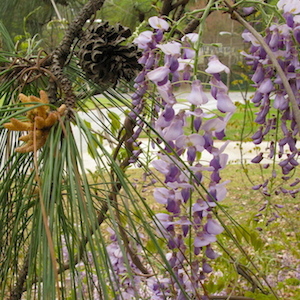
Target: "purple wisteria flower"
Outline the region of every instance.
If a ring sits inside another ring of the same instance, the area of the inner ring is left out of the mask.
[[[162,18],[153,17],[148,20],[154,32],[148,31],[140,34],[134,41],[143,51],[143,55],[139,61],[144,68],[135,81],[136,91],[133,96],[133,103],[135,107],[135,118],[140,127],[136,129],[137,134],[145,124],[139,121],[139,116],[144,105],[144,95],[150,87],[156,91],[155,115],[151,118],[151,124],[155,130],[157,135],[156,139],[160,149],[152,163],[153,167],[165,177],[161,185],[154,189],[154,199],[166,209],[154,215],[153,220],[159,236],[165,239],[170,252],[166,256],[170,266],[176,278],[176,282],[170,278],[157,278],[157,280],[149,280],[149,287],[153,294],[153,299],[165,299],[161,295],[176,299],[185,299],[185,292],[189,295],[199,297],[200,281],[212,270],[206,259],[214,259],[218,255],[212,250],[212,245],[223,230],[222,226],[215,220],[212,212],[216,209],[217,203],[225,198],[227,181],[222,182],[220,171],[226,166],[228,155],[223,153],[227,143],[219,148],[214,145],[214,139],[224,139],[226,125],[235,109],[234,105],[228,95],[228,88],[221,80],[220,72],[229,73],[229,68],[220,62],[218,58],[214,55],[210,57],[206,71],[211,78],[210,82],[211,94],[217,102],[218,115],[213,114],[209,117],[203,113],[202,105],[206,104],[209,100],[201,82],[194,74],[194,61],[199,35],[194,33],[188,34],[182,37],[181,41],[166,40],[164,34],[169,28],[168,22]],[[182,81],[191,88],[185,102],[190,106],[178,111],[175,106],[177,100],[174,91],[174,86],[178,86]],[[201,155],[205,150],[213,156],[210,162],[201,162]],[[187,236],[194,237],[193,250],[186,242]],[[203,171],[207,171],[212,174],[208,179],[204,179]],[[190,261],[188,251],[193,251],[195,255]],[[132,158],[137,158],[140,152],[135,150]]]
[[[295,169],[298,165],[299,152],[297,145],[298,136],[300,129],[295,118],[297,111],[291,103],[290,94],[283,83],[285,81],[289,86],[291,91],[294,95],[298,109],[300,105],[300,96],[299,89],[300,85],[299,76],[300,65],[299,56],[299,42],[300,10],[299,1],[293,0],[280,0],[277,4],[278,9],[281,10],[283,18],[274,20],[271,26],[265,30],[264,40],[278,62],[280,66],[285,78],[282,77],[272,63],[271,57],[264,48],[250,32],[245,31],[242,35],[245,41],[249,43],[249,53],[243,53],[247,63],[252,69],[253,76],[251,76],[256,92],[251,100],[259,110],[254,121],[260,125],[258,129],[252,136],[254,144],[259,145],[268,137],[268,145],[265,152],[260,152],[252,159],[251,163],[262,164],[263,168],[270,169],[270,178],[261,183],[254,186],[253,189],[262,192],[265,196],[270,197],[273,192],[277,195],[282,193],[293,197],[300,191],[296,189],[292,190],[290,186],[285,187],[282,186],[274,188],[273,184],[275,179],[278,175],[274,168],[270,168],[270,164],[264,164],[263,158],[268,158],[274,161],[279,161],[283,180],[287,180],[291,178]],[[278,217],[273,215],[268,221],[267,225]],[[261,209],[261,211],[266,211],[267,203]]]
[[[227,182],[221,182],[220,172],[226,165],[229,156],[224,153],[227,143],[219,149],[214,146],[213,137],[222,139],[225,135],[225,129],[235,107],[227,94],[228,89],[220,79],[219,72],[228,72],[228,68],[220,62],[216,57],[212,57],[208,70],[212,72],[212,93],[218,102],[219,110],[223,113],[228,113],[222,117],[213,115],[210,119],[203,122],[204,115],[201,106],[209,101],[204,91],[200,80],[193,80],[191,84],[191,91],[186,100],[195,108],[191,110],[182,110],[176,113],[172,106],[177,102],[168,100],[174,97],[170,83],[162,85],[159,83],[162,78],[153,81],[159,92],[166,98],[165,105],[155,123],[155,127],[166,145],[164,150],[172,156],[160,153],[159,158],[152,163],[154,168],[165,176],[165,186],[155,188],[154,196],[158,203],[163,204],[167,212],[156,214],[156,225],[161,235],[168,239],[168,247],[173,252],[169,261],[171,266],[181,269],[185,259],[184,253],[187,249],[182,238],[192,232],[195,236],[194,243],[194,255],[199,255],[203,249],[209,249],[202,254],[211,259],[218,257],[211,248],[211,244],[216,241],[216,236],[223,231],[222,227],[213,217],[211,210],[217,206],[217,202],[222,201],[226,196],[227,191],[226,186]],[[202,171],[211,171],[207,197],[198,199],[191,207],[186,207],[195,191],[192,187],[195,183],[198,187],[203,181]],[[203,166],[198,159],[203,151],[209,152],[214,156],[208,166]],[[199,267],[198,278],[204,278],[204,275],[212,271],[209,265],[206,261],[202,263],[202,271]],[[160,47],[165,56],[172,56],[177,58],[179,47],[175,51],[167,49],[173,45],[169,43],[166,48]],[[191,134],[186,134],[184,129],[187,125],[188,116],[193,116],[193,127],[196,131]],[[190,208],[193,216],[190,220],[185,213]],[[184,153],[189,166],[183,165]],[[199,265],[199,260],[195,259],[192,264]],[[183,282],[185,288],[194,289]],[[179,68],[179,72],[184,72],[184,68]],[[195,281],[192,286],[200,285]],[[174,156],[175,152],[181,159]],[[174,71],[170,69],[170,76]],[[163,61],[168,63],[168,58]],[[157,72],[161,72],[160,66]],[[165,63],[164,68],[169,65]],[[188,41],[187,36],[184,41]]]
[[[208,98],[204,91],[200,80],[194,80],[192,83],[191,93],[187,96],[187,100],[192,104],[196,105],[197,106],[204,104],[208,102]]]
[[[168,22],[163,19],[156,16],[152,16],[154,17],[150,17],[148,21],[150,25],[152,28],[161,30],[165,31],[169,29],[169,25]]]
[[[204,71],[210,74],[217,74],[223,72],[230,73],[230,71],[228,67],[221,63],[216,55],[214,55],[209,58],[208,67],[208,68]]]

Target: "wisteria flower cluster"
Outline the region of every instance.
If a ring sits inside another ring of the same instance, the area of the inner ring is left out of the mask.
[[[212,244],[217,240],[216,236],[222,232],[223,228],[214,217],[214,209],[226,196],[226,187],[227,181],[222,181],[220,171],[225,168],[229,156],[224,153],[227,143],[220,148],[214,146],[214,139],[224,139],[227,121],[235,110],[235,106],[228,95],[228,88],[221,80],[220,72],[229,72],[229,68],[222,64],[216,56],[210,56],[205,72],[211,77],[209,84],[212,97],[217,101],[218,115],[205,113],[203,105],[209,102],[202,83],[193,72],[196,52],[195,45],[199,37],[198,34],[192,33],[184,36],[179,40],[166,40],[169,25],[166,20],[156,17],[151,17],[148,22],[153,29],[142,32],[134,41],[143,52],[139,62],[143,65],[143,69],[135,80],[135,92],[132,97],[134,108],[130,115],[136,122],[137,128],[130,141],[136,141],[144,125],[140,116],[145,105],[145,96],[151,89],[151,96],[156,89],[155,106],[156,118],[152,120],[152,125],[157,135],[156,143],[160,149],[157,154],[158,158],[153,163],[153,167],[164,176],[164,185],[155,189],[154,194],[155,201],[165,206],[165,212],[157,213],[154,220],[159,235],[167,240],[167,245],[169,252],[166,256],[173,273],[164,278],[158,277],[148,279],[148,286],[152,293],[151,299],[186,299],[186,295],[206,298],[202,282],[212,270],[208,259],[215,259],[218,255],[213,249]],[[190,87],[190,92],[186,100],[188,108],[178,111],[174,108],[177,101],[174,91],[174,87],[178,87],[182,81]],[[200,158],[204,150],[211,154],[210,162],[203,162]],[[203,171],[211,173],[208,179],[204,179]],[[186,134],[188,127],[191,131]],[[137,159],[137,154],[133,160]]]
[[[256,91],[252,99],[253,104],[260,108],[255,120],[260,126],[259,130],[252,136],[254,144],[259,144],[264,140],[266,135],[270,133],[274,136],[268,148],[269,152],[267,156],[261,153],[251,161],[254,163],[260,163],[266,157],[273,159],[278,158],[282,160],[278,163],[282,170],[283,179],[289,179],[292,171],[299,165],[298,161],[299,151],[296,146],[297,139],[296,135],[300,133],[295,116],[295,111],[291,104],[291,100],[284,86],[282,78],[272,63],[270,58],[265,49],[250,32],[244,32],[242,35],[245,41],[250,43],[250,53],[244,53],[248,64],[252,66],[253,74],[251,78],[254,83]],[[300,66],[299,57],[300,31],[300,10],[298,1],[292,1],[280,0],[277,5],[283,14],[284,24],[276,20],[266,31],[266,35],[264,39],[279,63],[282,69],[294,95],[299,109],[300,101]],[[293,196],[300,191],[294,187],[298,184],[291,184],[290,189],[279,189],[276,193],[286,192]],[[270,192],[268,188],[269,181],[255,188],[261,188],[264,194],[268,196]],[[276,132],[277,128],[281,128],[282,138],[278,139]],[[271,108],[276,109],[277,113],[273,114],[269,112]],[[273,172],[272,177],[278,176]]]

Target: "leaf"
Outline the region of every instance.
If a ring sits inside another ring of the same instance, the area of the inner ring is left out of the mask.
[[[120,128],[121,127],[120,116],[116,113],[110,110],[111,111],[108,111],[107,115],[110,120],[110,125],[111,125],[110,127],[113,134],[115,134]]]

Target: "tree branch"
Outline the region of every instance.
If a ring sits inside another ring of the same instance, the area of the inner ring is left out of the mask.
[[[71,47],[75,39],[75,38],[79,37],[81,31],[87,20],[101,8],[105,0],[90,0],[82,9],[78,16],[75,18],[68,28],[63,39],[57,48],[53,51],[52,56],[52,65],[51,69],[63,91],[65,95],[65,103],[67,107],[71,109],[75,107],[76,101],[76,97],[72,89],[72,84],[69,78],[63,73],[63,69],[66,61],[71,51]]]
[[[13,289],[10,294],[9,300],[20,300],[22,296],[24,284],[26,280],[27,274],[28,276],[29,257],[29,249],[28,249],[25,257],[22,269],[19,274],[17,281]]]

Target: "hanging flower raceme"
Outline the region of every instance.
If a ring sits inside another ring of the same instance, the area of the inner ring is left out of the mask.
[[[147,279],[148,290],[151,294],[151,299],[165,299],[169,297],[173,299],[185,299],[187,294],[199,298],[203,295],[201,280],[205,280],[205,275],[212,271],[208,261],[215,258],[219,255],[214,251],[212,245],[223,230],[222,226],[214,218],[214,210],[218,202],[223,200],[226,195],[226,181],[222,182],[220,172],[226,165],[228,155],[223,153],[226,144],[219,149],[214,144],[214,138],[221,139],[225,136],[225,125],[236,108],[228,96],[228,89],[220,79],[220,72],[229,72],[228,68],[220,62],[216,56],[211,57],[206,71],[211,77],[211,93],[218,103],[219,115],[206,115],[202,107],[209,101],[201,82],[194,76],[194,81],[189,81],[194,67],[195,43],[199,37],[197,34],[189,34],[183,37],[181,41],[167,41],[164,34],[169,28],[169,24],[163,18],[153,17],[148,20],[152,29],[141,33],[134,41],[143,52],[138,61],[143,67],[134,84],[135,92],[132,96],[133,110],[128,114],[136,126],[130,140],[138,144],[137,139],[144,125],[141,116],[144,110],[146,99],[145,95],[151,95],[156,102],[153,108],[151,123],[158,135],[156,142],[160,144],[161,151],[157,154],[158,158],[153,161],[153,167],[164,176],[164,185],[155,189],[154,197],[157,202],[165,207],[165,212],[158,213],[153,220],[160,236],[166,239],[166,244],[169,250],[166,256],[173,274]],[[190,88],[190,92],[186,99],[189,108],[178,111],[175,105],[177,101],[174,91],[174,86],[178,87],[182,79]],[[200,158],[205,150],[213,156],[210,162],[202,162]],[[130,161],[136,162],[141,151],[136,148]],[[209,179],[204,180],[203,171],[212,173]],[[176,275],[176,280],[171,277]],[[156,94],[152,93],[155,88]]]
[[[267,137],[272,138],[266,151],[260,153],[252,159],[252,163],[258,164],[263,163],[265,168],[269,168],[269,164],[264,164],[264,158],[269,158],[274,160],[279,160],[279,165],[282,171],[282,178],[286,180],[290,178],[292,172],[298,164],[299,151],[296,146],[297,138],[300,130],[295,119],[295,107],[292,107],[290,98],[283,84],[283,80],[287,81],[296,100],[298,108],[300,107],[299,78],[300,61],[299,60],[299,41],[300,11],[298,1],[288,0],[279,0],[277,6],[282,12],[284,22],[279,24],[277,19],[266,31],[264,39],[274,56],[277,60],[284,74],[285,78],[280,77],[272,62],[270,56],[253,35],[249,32],[244,32],[242,36],[246,42],[250,43],[249,53],[244,53],[246,61],[252,68],[253,74],[251,78],[256,91],[251,101],[260,109],[256,114],[255,122],[260,125],[257,131],[252,136],[253,142],[257,145],[261,144]],[[268,197],[273,193],[277,195],[284,192],[293,196],[300,191],[289,185],[286,189],[281,186],[277,187],[273,184],[274,178],[278,176],[274,168],[270,176],[273,180],[268,180],[263,184],[256,185],[253,189],[259,189],[262,193]]]
[[[226,123],[236,108],[228,96],[228,89],[220,79],[220,72],[229,72],[228,67],[221,63],[216,56],[211,56],[206,72],[211,75],[211,93],[218,103],[217,107],[224,116],[214,115],[207,120],[202,108],[209,100],[199,79],[189,81],[193,68],[194,44],[200,36],[196,34],[188,34],[181,39],[181,44],[177,41],[164,41],[164,33],[169,27],[166,21],[157,17],[149,18],[149,23],[155,32],[145,31],[134,40],[143,51],[143,55],[139,61],[145,68],[136,79],[134,99],[135,109],[138,110],[148,87],[154,86],[158,93],[156,110],[157,118],[151,121],[159,136],[158,142],[163,143],[164,151],[158,154],[159,159],[153,161],[153,166],[164,175],[164,186],[155,189],[154,196],[157,202],[165,206],[166,212],[157,214],[154,220],[159,234],[167,239],[167,244],[170,251],[168,255],[169,264],[177,275],[182,286],[174,285],[174,280],[157,280],[155,289],[157,295],[166,293],[172,297],[184,297],[184,291],[190,295],[199,296],[200,280],[205,278],[204,274],[212,271],[207,259],[213,259],[218,256],[213,250],[211,244],[216,241],[216,235],[220,234],[223,230],[222,226],[214,219],[213,210],[217,203],[225,198],[226,192],[226,182],[221,182],[220,170],[225,167],[228,155],[223,153],[226,145],[220,149],[214,146],[214,138],[224,138]],[[192,87],[186,101],[192,106],[188,109],[176,111],[175,106],[177,102],[173,87],[179,85],[179,80],[183,80]],[[209,152],[212,156],[211,162],[201,162],[200,158],[203,151]],[[211,172],[210,180],[203,182],[202,171]],[[187,260],[189,250],[195,253],[192,260]],[[192,250],[187,242],[188,238],[193,239]],[[188,128],[192,128],[192,132],[187,133]],[[188,122],[192,118],[192,127]],[[203,191],[204,184],[207,190]],[[137,112],[134,118],[138,118]],[[166,287],[172,284],[172,288]]]

